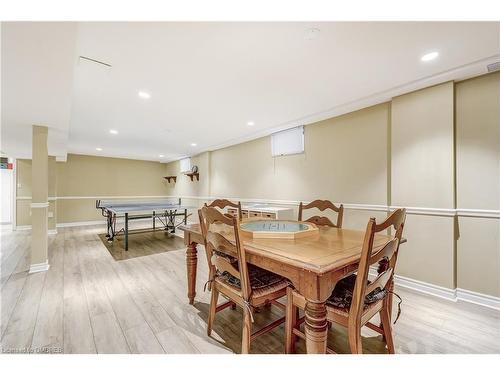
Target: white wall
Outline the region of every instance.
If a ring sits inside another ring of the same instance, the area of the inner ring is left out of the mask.
[[[0,194],[1,198],[1,204],[0,208],[1,212],[0,224],[8,224],[12,223],[12,216],[13,188],[13,184],[14,174],[13,170],[9,169],[2,169],[1,172],[0,182],[1,186]]]

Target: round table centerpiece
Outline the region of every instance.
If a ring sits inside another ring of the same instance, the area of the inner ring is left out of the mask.
[[[240,224],[240,231],[245,236],[256,238],[294,239],[317,235],[319,232],[318,227],[312,223],[295,221],[281,220],[254,220],[252,221],[244,222]]]

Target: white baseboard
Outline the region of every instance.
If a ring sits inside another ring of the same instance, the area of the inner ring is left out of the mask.
[[[15,228],[15,230],[31,230],[31,225],[17,225]]]
[[[500,310],[500,297],[491,296],[459,288],[457,288],[457,300],[463,301],[491,308],[496,310]]]
[[[418,292],[425,294],[434,296],[452,301],[457,301],[457,296],[456,289],[453,289],[444,287],[405,277],[397,275],[395,275],[395,285]]]
[[[40,272],[43,272],[49,270],[50,266],[47,259],[44,263],[34,264],[30,265],[29,274]]]
[[[105,226],[106,224],[106,219],[101,219],[103,220],[87,221],[74,222],[60,223],[56,224],[56,227],[64,228],[65,227],[73,227],[84,226],[97,225],[101,225]],[[152,218],[143,218],[139,219],[129,220],[129,223],[135,222],[148,221],[152,221]],[[118,224],[122,224],[124,223],[124,219],[122,218],[117,218],[116,223]]]
[[[61,223],[57,223],[56,226],[57,228],[72,227],[81,226],[98,225],[103,224],[101,225],[106,225],[106,221],[104,220],[97,220],[95,221],[87,221],[73,222]]]
[[[422,294],[429,295],[455,302],[461,301],[478,305],[497,310],[500,310],[500,297],[496,297],[458,288],[456,289],[448,288],[401,276],[395,275],[394,281],[396,286],[414,291]],[[375,269],[371,268],[369,274],[373,279],[377,274]]]
[[[49,235],[56,235],[57,233],[57,229],[49,229],[48,232]]]

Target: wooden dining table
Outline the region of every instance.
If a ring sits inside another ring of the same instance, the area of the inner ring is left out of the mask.
[[[246,252],[247,262],[280,275],[289,279],[298,292],[304,296],[307,302],[305,309],[305,332],[307,353],[325,353],[327,338],[326,301],[331,294],[337,282],[347,275],[357,270],[362,248],[365,232],[357,230],[328,227],[322,226],[316,236],[293,239],[257,239],[243,236],[243,245]],[[189,303],[193,305],[196,294],[197,252],[197,245],[204,243],[199,223],[179,226],[184,232],[184,241],[187,247],[186,257]],[[377,234],[374,239],[374,252],[381,249],[392,237],[384,234]]]

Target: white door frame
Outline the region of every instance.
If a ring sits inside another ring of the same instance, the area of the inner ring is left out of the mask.
[[[16,230],[17,216],[17,165],[15,157],[13,160],[13,189],[11,210],[12,226],[12,231]]]

